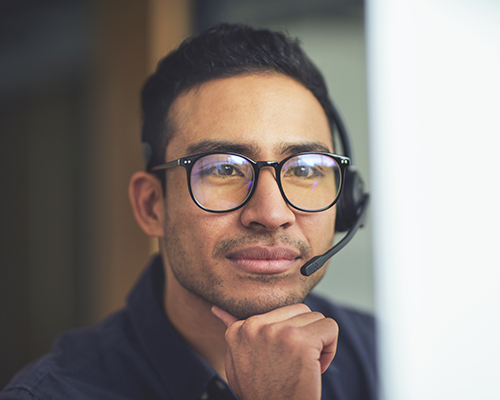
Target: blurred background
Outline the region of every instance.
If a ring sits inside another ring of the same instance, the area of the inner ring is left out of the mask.
[[[219,21],[245,22],[253,25],[284,29],[301,39],[306,51],[324,73],[333,99],[350,131],[355,153],[355,163],[368,181],[368,171],[364,23],[364,5],[362,0],[192,0],[1,0],[0,5],[0,158],[1,165],[0,210],[0,389],[25,364],[48,351],[56,334],[74,327],[92,325],[124,304],[125,297],[150,256],[153,245],[134,222],[127,194],[128,180],[133,172],[143,167],[140,151],[141,116],[138,96],[143,83],[160,58],[187,36]],[[358,233],[353,241],[331,261],[328,273],[316,290],[342,303],[369,311],[373,309],[370,236],[368,227]]]

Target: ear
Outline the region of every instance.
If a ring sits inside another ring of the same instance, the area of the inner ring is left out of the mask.
[[[160,181],[153,175],[143,171],[135,173],[130,180],[129,189],[129,196],[135,217],[139,225],[147,235],[155,237],[163,237],[164,211],[164,201],[162,193],[162,189]]]

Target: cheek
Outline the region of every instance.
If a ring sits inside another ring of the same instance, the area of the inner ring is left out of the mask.
[[[325,252],[332,245],[335,233],[335,220],[336,210],[335,208],[319,213],[305,216],[305,220],[302,225],[303,232],[307,232],[308,239],[314,253],[317,254]]]
[[[220,235],[231,231],[230,227],[234,224],[234,216],[231,221],[230,215],[225,216],[205,211],[198,207],[191,198],[186,187],[179,185],[177,193],[171,193],[166,196],[165,205],[165,222],[164,227],[165,233],[165,237],[169,239],[173,245],[167,244],[171,254],[178,254],[182,253],[184,258],[190,263],[195,262],[199,264],[201,260],[209,260],[212,256],[213,250],[217,241],[221,239]]]
[[[164,205],[165,215],[164,227],[166,242],[166,246],[169,251],[169,256],[179,258],[175,255],[182,254],[182,258],[189,257],[194,248],[189,244],[198,239],[192,234],[200,230],[193,225],[197,219],[190,217],[196,214],[198,208],[189,195],[185,170],[182,168],[177,168],[168,172],[166,178],[166,185]]]
[[[186,175],[184,168],[180,167],[175,168],[167,171],[165,178],[165,199],[167,205],[187,204],[187,200],[191,200],[190,199],[187,180]]]
[[[196,229],[193,225],[199,221],[199,217],[203,217],[204,211],[199,208],[192,199],[189,192],[188,183],[185,168],[178,167],[167,172],[166,179],[165,202],[165,213],[166,215],[165,228],[170,230],[172,234],[178,233],[180,236],[184,236],[193,232],[189,232]]]

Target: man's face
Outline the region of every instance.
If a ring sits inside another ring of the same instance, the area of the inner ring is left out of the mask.
[[[179,283],[178,290],[192,293],[240,318],[269,311],[282,306],[301,302],[324,274],[325,268],[308,278],[300,275],[300,267],[311,257],[325,252],[332,244],[334,234],[335,206],[324,212],[312,213],[300,212],[290,207],[281,196],[273,168],[262,168],[253,196],[246,205],[235,211],[217,214],[202,210],[190,199],[184,167],[177,167],[167,171],[164,228],[165,267],[170,269]],[[166,162],[188,155],[210,151],[230,151],[244,154],[255,161],[280,161],[289,155],[302,151],[334,151],[327,118],[320,104],[310,91],[289,77],[273,74],[239,76],[210,81],[180,96],[174,103],[169,115],[175,133],[166,150]]]

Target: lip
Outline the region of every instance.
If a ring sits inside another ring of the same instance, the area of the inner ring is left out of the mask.
[[[235,266],[245,272],[253,274],[277,274],[285,272],[291,269],[301,257],[301,253],[297,250],[284,247],[273,247],[253,246],[251,247],[234,250],[226,254],[226,258],[232,262]]]

